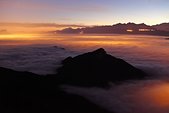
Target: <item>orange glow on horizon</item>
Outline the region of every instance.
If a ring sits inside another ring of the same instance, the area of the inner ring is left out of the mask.
[[[2,30],[5,31],[3,34],[37,34],[48,33],[52,31],[60,30],[70,27],[75,29],[78,28],[82,28],[86,26],[80,25],[69,25],[63,24],[47,23],[1,23],[0,21],[0,35],[2,34],[1,32]]]
[[[90,35],[80,35],[80,34],[75,36],[73,35],[66,35],[48,34],[3,34],[5,35],[0,35],[0,41],[2,41],[0,44],[3,45],[7,45],[7,44],[11,45],[15,45],[36,44],[55,44],[70,45],[70,44],[75,46],[79,46],[79,47],[83,45],[88,46],[88,47],[96,45],[99,46],[110,46],[108,45],[115,46],[125,46],[123,45],[131,46],[135,46],[139,45],[143,47],[146,44],[135,41],[131,37],[129,40],[125,40],[127,39],[127,36],[125,36],[124,35],[125,39],[123,39],[123,36],[116,36],[117,37],[119,37],[118,40],[114,38],[112,38],[111,34],[110,36],[94,35],[88,36]]]
[[[25,38],[31,40],[35,37],[39,36],[38,35],[32,34],[2,34],[4,35],[0,35],[0,40],[18,40],[16,39],[20,40],[25,39]]]

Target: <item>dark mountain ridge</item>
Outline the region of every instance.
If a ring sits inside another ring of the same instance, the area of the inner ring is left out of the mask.
[[[69,57],[62,62],[63,66],[58,69],[58,73],[57,74],[62,84],[68,84],[82,86],[107,86],[109,85],[109,82],[111,82],[115,83],[127,80],[139,79],[143,79],[146,75],[144,72],[138,69],[121,59],[117,58],[114,57],[106,53],[106,52],[104,49],[100,48],[100,49],[77,56],[73,58],[71,57]]]
[[[70,27],[65,29],[56,31],[57,33],[68,34],[134,34],[151,35],[156,35],[165,36],[169,36],[169,23],[165,23],[157,25],[150,26],[143,23],[140,24],[130,23],[125,24],[119,23],[114,25],[101,26],[97,26],[81,28],[74,29]]]
[[[154,28],[161,31],[168,31],[169,33],[169,23],[163,23],[161,24],[153,25]]]

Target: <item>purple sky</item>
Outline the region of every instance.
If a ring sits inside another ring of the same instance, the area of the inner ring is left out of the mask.
[[[169,22],[169,0],[0,0],[0,22],[20,22],[47,23],[70,24],[82,24],[89,25],[112,24],[120,22],[123,23],[129,22],[142,23],[151,24],[149,25],[165,22]]]

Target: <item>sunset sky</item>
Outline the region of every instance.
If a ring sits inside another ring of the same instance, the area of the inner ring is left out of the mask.
[[[25,22],[32,23],[49,23],[68,24],[72,24],[95,25],[104,25],[117,23],[122,22],[120,23],[132,22],[139,23],[143,23],[143,22],[150,25],[165,22],[169,22],[169,0],[0,0],[0,22],[18,22],[27,23]]]

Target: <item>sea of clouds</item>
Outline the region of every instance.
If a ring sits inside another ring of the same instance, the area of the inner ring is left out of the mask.
[[[76,55],[76,53],[65,49],[54,45],[34,45],[30,46],[18,46],[20,47],[14,46],[6,46],[0,47],[0,67],[4,67],[20,71],[27,71],[43,75],[56,73],[57,68],[61,66],[61,61],[67,57]]]
[[[146,79],[148,80],[126,82],[122,84],[118,85],[112,84],[109,89],[98,88],[94,87],[92,88],[88,88],[68,86],[61,86],[65,91],[82,96],[94,103],[110,111],[114,111],[117,113],[169,113],[169,106],[163,107],[157,105],[150,101],[147,101],[149,94],[151,97],[151,93],[148,91],[153,88],[151,86],[161,85],[162,89],[167,87],[169,90],[168,77],[169,73],[168,69],[168,65],[163,65],[160,61],[155,59],[151,56],[139,56],[135,53],[118,49],[107,49],[108,53],[112,54],[112,55],[123,59],[136,66],[141,68],[153,76]],[[73,50],[69,48],[65,48],[59,47],[55,45],[31,45],[27,46],[0,46],[0,67],[4,67],[20,71],[27,71],[39,74],[41,75],[52,74],[57,72],[57,68],[61,66],[61,61],[69,56],[75,56],[80,54],[81,52]],[[169,92],[165,92],[162,90],[159,91],[162,92],[169,94]],[[167,98],[169,99],[169,95]],[[146,96],[141,96],[144,95]],[[156,87],[155,88],[156,91]]]
[[[92,102],[108,110],[109,111],[117,113],[169,113],[169,91],[167,91],[169,87],[169,83],[168,81],[158,80],[144,80],[140,81],[135,81],[125,82],[122,84],[112,84],[110,88],[105,88],[107,89],[102,88],[94,87],[89,88],[73,86],[69,86],[67,85],[61,86],[66,92],[82,96]],[[162,98],[162,102],[160,99]],[[166,99],[166,101],[164,100],[163,99]]]

